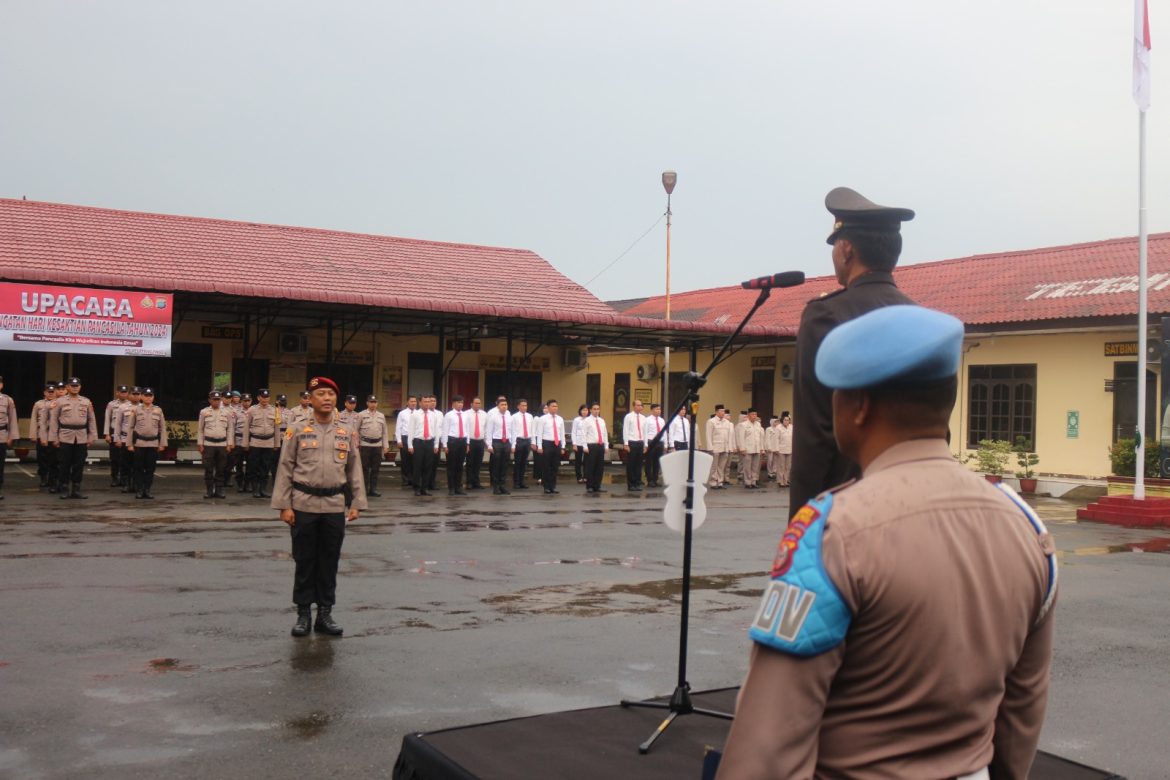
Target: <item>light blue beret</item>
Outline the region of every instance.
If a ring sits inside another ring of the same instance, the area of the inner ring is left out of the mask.
[[[822,383],[831,389],[857,389],[873,387],[890,382],[910,383],[942,379],[956,374],[959,366],[964,327],[961,321],[948,314],[914,305],[898,305],[880,308],[837,326],[823,340],[816,356],[815,374]]]

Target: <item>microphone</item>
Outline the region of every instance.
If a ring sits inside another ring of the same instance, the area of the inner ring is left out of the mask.
[[[765,276],[742,282],[741,286],[745,289],[757,289],[780,288],[799,286],[805,282],[805,273],[798,271],[791,271],[777,273],[770,276]]]

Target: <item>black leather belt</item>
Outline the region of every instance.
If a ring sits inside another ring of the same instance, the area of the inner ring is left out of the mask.
[[[327,488],[311,487],[298,482],[293,482],[293,488],[306,494],[318,497],[330,497],[342,494],[346,489],[347,485],[342,485],[335,487]]]
[[[218,443],[225,443],[227,439],[224,437],[217,438],[213,437],[209,437],[205,436],[204,439],[205,442]]]
[[[249,437],[250,439],[265,440],[269,440],[273,438],[275,434],[269,433],[271,434],[260,435],[262,434],[250,434]]]
[[[448,437],[448,441],[466,442],[467,441],[467,437]]]
[[[72,424],[58,423],[58,427],[67,429],[76,430],[82,430],[87,428],[89,424]]]
[[[146,436],[134,434],[134,441],[155,441],[159,440],[160,436],[158,435],[150,436]]]
[[[383,438],[368,438],[363,436],[361,438],[363,442],[367,442],[373,444],[381,444]]]

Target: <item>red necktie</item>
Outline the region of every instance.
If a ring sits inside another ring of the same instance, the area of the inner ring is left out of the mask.
[[[480,425],[478,415],[478,411],[473,412],[475,419],[475,423],[474,434],[476,439],[479,439],[481,436],[480,429]]]
[[[505,441],[508,441],[509,437],[509,427],[508,420],[501,413],[501,422],[502,434],[501,438]]]
[[[458,412],[459,430],[459,438],[464,438],[464,430],[462,412]]]
[[[527,425],[527,417],[526,413],[522,413],[523,438],[529,438],[528,426]]]
[[[656,433],[660,433],[661,431],[661,418],[659,417],[655,417],[656,423]]]
[[[595,423],[597,431],[597,436],[598,438],[597,443],[600,444],[602,443],[602,433],[600,423],[600,418],[595,418]]]
[[[424,410],[423,439],[429,438],[429,413]]]
[[[559,434],[555,415],[552,419],[553,431],[554,436],[553,440],[555,445],[559,446]]]

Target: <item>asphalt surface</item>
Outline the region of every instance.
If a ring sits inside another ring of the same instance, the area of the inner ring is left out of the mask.
[[[292,570],[288,532],[265,502],[229,491],[228,501],[202,501],[200,473],[189,467],[160,467],[153,502],[136,501],[106,487],[106,473],[95,468],[86,475],[87,501],[64,501],[38,491],[27,467],[9,464],[0,528],[0,778],[388,776],[404,734],[671,693],[677,679],[682,538],[661,524],[662,492],[629,493],[621,483],[592,498],[562,475],[561,496],[545,496],[536,488],[503,496],[414,498],[391,477],[372,509],[350,526],[343,553],[335,616],[346,630],[341,639],[290,638]],[[1057,647],[1042,749],[1134,778],[1170,778],[1166,685],[1170,659],[1170,613],[1163,604],[1170,587],[1170,530],[1133,530],[1075,522],[1073,503],[1039,500],[1063,554]],[[787,513],[785,490],[710,492],[708,522],[696,532],[687,678],[696,691],[739,684],[747,664],[746,632]]]

